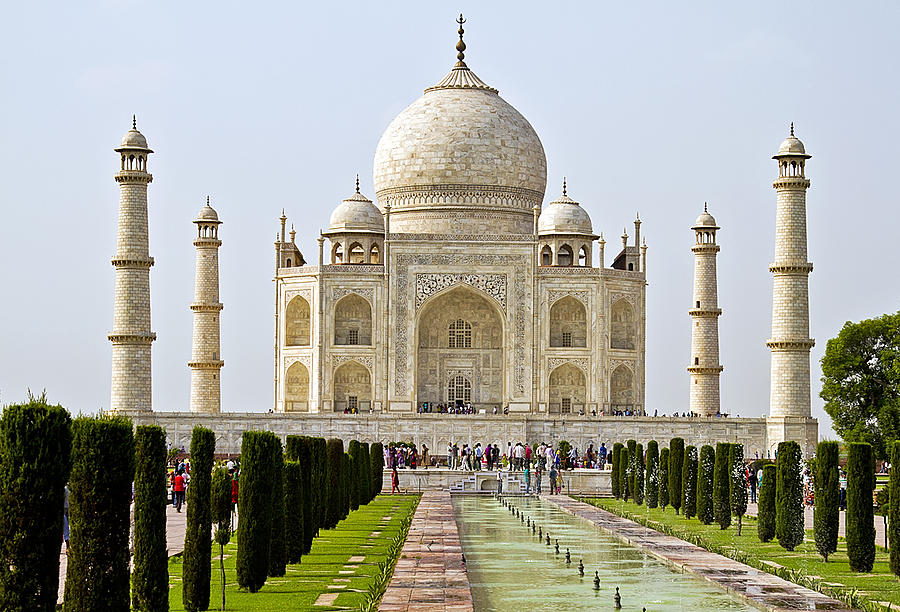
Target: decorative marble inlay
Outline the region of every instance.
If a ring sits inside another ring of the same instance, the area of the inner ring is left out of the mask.
[[[336,302],[342,298],[350,294],[355,294],[360,296],[367,300],[371,305],[374,300],[374,288],[357,288],[353,289],[341,287],[332,287],[332,301]]]
[[[505,311],[507,299],[507,278],[505,274],[455,274],[425,273],[416,275],[416,301],[415,305],[416,311],[433,295],[449,287],[460,284],[467,284],[485,293],[495,299]]]
[[[550,358],[548,361],[548,370],[551,371],[564,364],[569,363],[579,368],[584,372],[586,376],[588,375],[589,361],[587,358]]]
[[[548,293],[548,305],[551,305],[560,299],[569,296],[573,297],[583,303],[587,308],[588,304],[588,291],[566,291],[550,290]]]
[[[341,364],[348,361],[355,361],[369,369],[370,373],[372,372],[374,362],[372,356],[348,354],[332,354],[332,365],[334,369]]]
[[[614,371],[619,365],[624,365],[628,368],[634,373],[636,371],[635,362],[634,360],[618,359],[609,359],[609,368],[610,372]]]
[[[285,292],[285,304],[289,304],[292,299],[298,295],[302,297],[312,306],[312,289],[308,288],[306,289],[294,290],[290,290]]]
[[[630,303],[631,305],[637,307],[639,299],[637,293],[627,292],[611,292],[609,295],[609,302],[611,305],[617,303],[620,299],[624,299]]]
[[[289,367],[295,363],[298,362],[302,363],[307,369],[307,371],[311,371],[311,357],[308,355],[301,355],[297,356],[285,357],[284,362],[284,371],[286,372]]]

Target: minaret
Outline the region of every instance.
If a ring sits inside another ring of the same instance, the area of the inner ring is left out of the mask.
[[[115,178],[120,187],[117,250],[111,262],[115,267],[114,319],[113,330],[108,337],[112,344],[111,411],[150,411],[152,407],[151,366],[151,344],[156,338],[150,327],[151,323],[149,271],[155,260],[149,256],[147,188],[153,177],[147,171],[147,160],[150,153],[146,139],[136,128],[136,119],[133,118],[133,127],[124,136],[120,146],[115,149],[121,156],[120,169]]]
[[[216,212],[210,205],[208,196],[206,205],[199,213],[196,220],[197,234],[193,244],[196,248],[195,293],[194,300],[190,307],[194,315],[194,324],[191,362],[187,363],[191,371],[190,411],[196,413],[220,413],[220,371],[224,364],[220,357],[220,313],[223,307],[219,300],[219,279],[218,250],[222,243],[218,236],[218,227],[221,223]]]
[[[700,416],[714,416],[720,411],[720,397],[719,376],[724,367],[719,364],[718,318],[722,312],[717,303],[717,255],[720,249],[716,241],[717,225],[713,216],[709,214],[704,203],[704,211],[697,219],[693,228],[696,239],[691,249],[694,254],[694,280],[693,303],[689,313],[692,319],[692,341],[691,364],[687,369],[690,374],[690,411]]]
[[[772,185],[777,191],[775,258],[769,269],[774,277],[772,323],[772,338],[765,343],[772,353],[771,366],[770,417],[810,417],[810,349],[816,344],[809,336],[808,278],[813,266],[807,259],[806,195],[810,182],[805,176],[805,161],[810,158],[802,142],[794,136],[794,129],[791,123],[790,134],[773,157],[778,163],[779,175]]]

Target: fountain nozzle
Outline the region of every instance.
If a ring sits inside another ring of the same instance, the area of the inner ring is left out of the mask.
[[[555,554],[559,554],[559,547],[558,540],[559,539],[555,540]]]
[[[600,582],[599,575],[598,571],[595,571],[595,575],[593,581],[594,586],[594,590],[599,590],[600,586]]]
[[[566,564],[570,564],[571,562],[570,552],[568,548],[566,550],[565,558]]]
[[[578,567],[580,576],[584,577],[584,570],[583,559],[580,559]]]
[[[619,587],[616,587],[616,591],[614,597],[614,608],[616,609],[620,609],[622,608],[621,603],[621,597],[619,593]]]

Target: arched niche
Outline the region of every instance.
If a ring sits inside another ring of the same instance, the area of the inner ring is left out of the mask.
[[[309,400],[309,374],[305,364],[298,362],[294,362],[288,369],[285,374],[284,408],[285,412],[308,412]]]
[[[621,349],[634,350],[636,347],[636,328],[634,307],[624,298],[617,301],[613,306],[611,310],[610,335],[610,347],[614,349]]]
[[[378,245],[375,243],[373,243],[370,250],[369,255],[369,264],[380,264],[380,254]]]
[[[552,266],[552,258],[553,256],[551,247],[548,245],[544,245],[541,250],[540,259],[540,266]]]
[[[331,261],[332,264],[344,264],[344,255],[343,246],[340,242],[336,242],[332,248]]]
[[[350,245],[349,250],[348,262],[352,264],[362,264],[366,263],[366,253],[362,245],[358,242],[355,242]]]
[[[368,369],[357,361],[347,361],[336,368],[333,375],[333,403],[335,412],[344,413],[371,412],[372,393],[371,376]]]
[[[577,413],[584,410],[586,398],[586,385],[584,373],[577,367],[570,363],[566,363],[557,367],[551,372],[549,380],[549,413],[564,414]]]
[[[557,257],[557,265],[562,266],[573,266],[573,251],[571,246],[567,244],[563,244],[563,245],[559,247]]]
[[[309,346],[311,337],[310,306],[306,299],[300,296],[295,296],[288,304],[285,314],[285,344],[289,346]]]
[[[370,303],[357,294],[350,294],[337,301],[334,312],[334,345],[372,345],[372,315]]]
[[[586,310],[582,302],[571,296],[567,296],[555,302],[550,309],[550,347],[586,347],[587,330],[586,315]]]
[[[630,410],[634,409],[635,397],[633,381],[634,377],[632,372],[626,365],[622,364],[615,368],[612,373],[610,379],[610,403],[613,410]]]

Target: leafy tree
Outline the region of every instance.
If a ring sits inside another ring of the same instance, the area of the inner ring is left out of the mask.
[[[627,486],[628,494],[634,501],[635,497],[635,478],[636,456],[636,440],[632,439],[629,439],[626,444],[628,451],[628,463],[625,467],[627,476]]]
[[[742,518],[747,509],[747,483],[742,444],[736,443],[730,445],[729,454],[729,461],[731,469],[730,490],[730,505],[731,513],[737,517],[737,535],[741,536]]]
[[[215,433],[207,428],[197,426],[193,429],[190,449],[192,481],[187,489],[187,515],[183,559],[183,582],[182,597],[185,610],[192,612],[208,609],[210,597],[211,557],[211,519],[210,506],[211,478],[215,448]]]
[[[329,439],[327,443],[326,474],[327,480],[324,492],[327,497],[325,521],[322,526],[327,529],[333,529],[342,518],[343,481],[342,477],[343,455],[343,442],[339,439]]]
[[[684,458],[682,474],[682,492],[683,504],[682,502],[683,513],[686,518],[690,518],[696,515],[697,509],[698,464],[698,455],[696,446],[691,445],[686,447],[684,454]]]
[[[617,442],[613,445],[612,454],[612,460],[613,466],[611,474],[611,487],[613,496],[617,499],[622,499],[622,485],[619,478],[619,472],[620,450],[624,447],[622,443]]]
[[[305,534],[304,525],[304,493],[302,489],[302,472],[301,463],[289,460],[284,462],[283,472],[284,502],[284,515],[285,531],[284,544],[286,555],[286,562],[292,564],[300,563],[303,552]]]
[[[663,511],[670,503],[670,495],[668,485],[669,479],[668,474],[670,459],[670,448],[664,448],[660,450],[660,457],[658,474],[659,486],[658,498],[659,506]]]
[[[864,442],[872,445],[877,458],[886,460],[890,443],[900,437],[900,333],[900,312],[862,321],[858,323],[846,322],[837,337],[829,340],[822,361],[822,389],[819,396],[825,401],[825,411],[832,417],[834,430],[847,442]]]
[[[270,538],[268,569],[268,577],[274,577],[284,576],[286,571],[285,520],[285,493],[283,483],[283,469],[284,465],[283,450],[279,439],[275,437],[270,441],[272,445],[271,454],[271,465],[270,469],[272,492],[271,512],[272,516]]]
[[[648,508],[655,508],[658,506],[659,492],[659,475],[658,471],[659,465],[659,452],[657,440],[650,440],[647,445],[646,462],[646,504]]]
[[[370,453],[371,473],[372,499],[382,491],[384,463],[383,445],[377,442],[372,444]]]
[[[627,501],[632,492],[629,488],[629,482],[628,473],[630,470],[631,460],[629,450],[627,446],[623,446],[620,450],[618,459],[619,459],[617,468],[619,472],[620,491],[621,491],[623,500]]]
[[[232,506],[231,501],[232,477],[225,468],[220,467],[213,471],[211,485],[211,518],[215,526],[214,540],[219,546],[219,552],[222,604],[221,610],[225,611],[226,578],[224,564],[224,548],[231,540],[231,516]]]
[[[64,609],[68,612],[85,612],[97,610],[128,610],[130,606],[129,536],[131,499],[135,465],[134,435],[131,421],[124,417],[78,417],[72,424],[72,467],[69,483],[70,553],[68,557],[64,601]]]
[[[716,445],[714,469],[713,494],[713,508],[715,520],[723,530],[730,526],[731,522],[730,493],[730,477],[729,444],[720,442]]]
[[[645,470],[643,445],[639,443],[636,446],[636,454],[634,462],[634,481],[635,485],[634,496],[634,501],[639,505],[643,504],[645,491],[645,483],[644,478]]]
[[[758,507],[758,536],[761,542],[769,542],[775,537],[776,529],[776,514],[777,465],[773,464],[764,464],[762,479],[759,486]]]
[[[793,441],[779,443],[777,450],[776,508],[776,537],[783,548],[790,551],[803,542],[804,536],[804,517],[802,493],[801,466],[801,452],[799,444]]]
[[[894,574],[900,576],[900,467],[893,466],[900,466],[900,441],[895,441],[892,446],[890,479],[889,486],[889,497],[891,501],[889,509],[889,525],[888,530],[890,550],[890,568]]]
[[[669,450],[668,490],[670,501],[677,515],[682,504],[682,475],[684,459],[684,440],[678,436],[670,440]]]
[[[814,485],[815,489],[814,498],[815,507],[814,512],[814,536],[817,549],[827,563],[829,554],[836,552],[837,548],[839,521],[840,490],[839,473],[839,444],[835,441],[823,441],[818,444],[816,455],[816,470],[814,474]]]
[[[169,607],[169,583],[166,535],[166,458],[167,452],[165,431],[157,425],[140,425],[135,430],[136,467],[134,482],[135,491],[134,528],[134,549],[132,583],[132,608],[137,611],[146,612],[166,611]]]
[[[71,466],[72,433],[70,416],[63,407],[46,405],[46,397],[42,396],[22,405],[6,405],[0,423],[0,560],[0,610],[55,610],[59,583],[59,555],[63,532],[64,493]]]
[[[350,458],[351,470],[350,468],[349,491],[349,506],[350,510],[357,510],[361,502],[360,480],[359,476],[360,470],[361,451],[359,441],[355,440],[350,440],[348,447],[348,454]]]
[[[713,500],[714,480],[715,452],[714,448],[709,445],[703,445],[700,450],[697,472],[697,503],[696,501],[697,516],[701,523],[707,525],[712,523],[715,517]]]
[[[237,534],[238,545],[236,565],[238,586],[252,593],[259,591],[265,583],[267,575],[272,521],[272,473],[274,442],[278,441],[274,433],[266,431],[245,431],[242,436],[239,508],[240,525]]]
[[[852,570],[858,572],[872,572],[875,555],[875,536],[873,502],[875,483],[875,469],[873,447],[865,443],[854,443],[849,445],[847,472],[846,542],[849,565]]]

